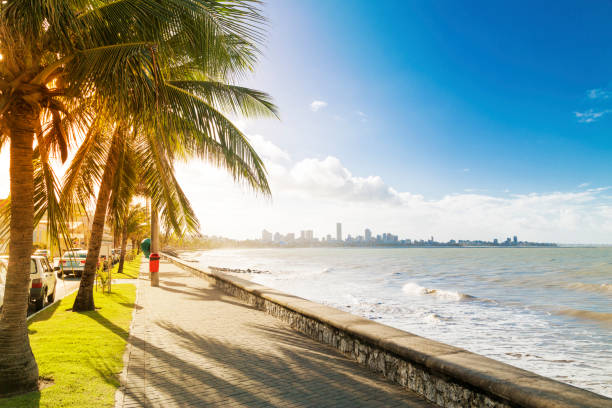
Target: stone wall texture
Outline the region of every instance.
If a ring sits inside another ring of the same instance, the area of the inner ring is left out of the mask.
[[[320,342],[334,347],[345,355],[390,380],[419,394],[442,407],[462,408],[467,407],[603,407],[612,408],[612,399],[540,376],[536,374],[448,345],[427,339],[329,307],[294,296],[236,277],[194,266],[183,260],[164,254],[166,259],[198,276],[211,282],[228,294],[244,301],[255,307],[288,323],[296,330]]]

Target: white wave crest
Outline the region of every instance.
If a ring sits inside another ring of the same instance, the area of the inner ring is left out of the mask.
[[[450,291],[435,289],[431,289],[423,287],[413,282],[409,282],[403,285],[402,290],[405,294],[411,295],[422,296],[427,295],[449,300],[460,300],[473,299],[473,296],[454,291]]]

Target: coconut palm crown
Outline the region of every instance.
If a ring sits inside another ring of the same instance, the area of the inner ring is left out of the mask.
[[[0,5],[0,145],[10,140],[10,181],[11,189],[9,259],[4,305],[0,319],[0,396],[37,389],[38,369],[30,348],[26,328],[30,259],[36,205],[41,205],[40,193],[52,199],[57,189],[47,186],[46,191],[35,190],[35,163],[39,160],[43,169],[51,154],[66,160],[70,147],[78,144],[84,134],[106,129],[117,140],[116,145],[127,131],[144,126],[156,130],[148,133],[161,155],[171,158],[203,157],[228,170],[238,180],[242,180],[257,190],[268,194],[269,189],[261,161],[244,136],[222,113],[263,114],[275,113],[275,109],[267,95],[255,90],[229,85],[253,68],[263,36],[261,15],[258,1],[240,0],[4,0]],[[47,168],[47,184],[54,181]]]

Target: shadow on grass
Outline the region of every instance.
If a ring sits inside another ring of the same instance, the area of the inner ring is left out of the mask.
[[[43,310],[41,311],[28,322],[28,325],[35,322],[45,321],[51,318],[57,310],[61,302],[57,302],[47,307]]]
[[[117,374],[111,365],[107,363],[105,359],[100,355],[96,353],[96,355],[91,355],[91,354],[86,357],[86,364],[88,365],[99,374],[99,375],[106,383],[111,385],[115,387],[119,387],[119,380]]]
[[[3,398],[0,398],[0,408],[36,408],[40,407],[41,391],[34,391],[25,394]]]

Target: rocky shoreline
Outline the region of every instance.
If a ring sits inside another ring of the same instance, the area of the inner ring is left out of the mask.
[[[247,274],[268,274],[271,272],[269,271],[253,269],[238,269],[226,268],[222,267],[208,266],[208,267],[211,271],[218,272],[228,273]]]

